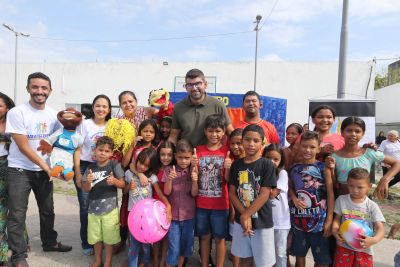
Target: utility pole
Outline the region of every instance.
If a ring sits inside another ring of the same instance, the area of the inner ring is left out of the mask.
[[[338,73],[338,77],[337,98],[341,99],[345,98],[346,73],[347,57],[347,43],[348,29],[347,25],[348,13],[348,0],[343,0],[342,21],[341,31],[340,42],[339,66]]]
[[[15,67],[14,78],[14,101],[16,104],[17,98],[17,75],[18,57],[18,37],[20,36],[27,37],[31,36],[29,34],[25,34],[21,32],[19,32],[15,30],[10,26],[6,24],[3,24],[3,28],[4,27],[14,33],[15,37],[15,58],[14,63]]]
[[[262,18],[262,16],[258,14],[256,17],[256,21],[253,23],[256,23],[256,28],[255,26],[254,31],[256,31],[256,38],[255,55],[255,63],[254,80],[254,91],[256,91],[257,77],[257,69],[258,51],[258,33],[260,29],[259,26],[259,24]]]

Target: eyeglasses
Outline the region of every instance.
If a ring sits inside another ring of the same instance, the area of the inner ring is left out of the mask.
[[[184,84],[184,87],[187,89],[199,88],[203,83],[202,81],[198,81],[200,82],[192,83],[188,83]]]

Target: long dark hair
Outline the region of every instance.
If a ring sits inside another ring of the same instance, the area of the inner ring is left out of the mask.
[[[15,108],[15,105],[13,101],[10,97],[5,94],[0,92],[0,97],[4,102],[6,106],[9,110],[13,108],[14,106]],[[6,113],[7,115],[7,112]]]
[[[267,157],[268,152],[273,151],[274,151],[278,152],[281,156],[281,160],[277,168],[276,169],[276,175],[278,176],[280,171],[283,169],[284,169],[285,161],[285,154],[283,149],[279,144],[275,143],[272,143],[265,147],[263,153],[263,157]]]
[[[364,120],[363,120],[360,118],[355,116],[351,116],[346,118],[342,121],[341,127],[341,131],[342,133],[345,129],[347,127],[352,124],[354,124],[360,127],[365,134],[366,126]]]
[[[159,130],[157,125],[155,121],[151,119],[146,119],[140,123],[138,131],[138,135],[140,135],[141,131],[147,126],[149,125],[153,127],[155,134],[155,136],[152,142],[152,145],[156,147],[159,142]],[[136,146],[143,146],[143,142],[141,141],[139,141]]]
[[[106,115],[105,120],[105,121],[109,121],[107,120],[111,119],[112,107],[111,102],[108,96],[107,96],[103,94],[99,94],[101,95],[97,95],[93,100],[90,111],[89,112],[89,117],[88,115],[87,119],[94,119],[95,115],[94,114],[93,109],[97,100],[101,98],[105,99],[108,103],[109,107],[109,113]]]
[[[321,106],[317,106],[312,112],[311,117],[314,118],[315,118],[317,114],[320,110],[324,110],[325,109],[330,110],[332,114],[334,119],[336,118],[336,113],[333,107],[332,107],[328,105],[319,105]]]
[[[137,162],[140,162],[141,164],[145,164],[148,159],[149,161],[149,168],[144,174],[148,177],[154,174],[156,174],[159,169],[161,164],[160,163],[159,157],[155,149],[154,149],[150,147],[144,149],[138,154],[135,165],[137,166]]]

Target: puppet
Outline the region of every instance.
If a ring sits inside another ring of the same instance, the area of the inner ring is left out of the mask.
[[[57,118],[64,127],[59,129],[47,138],[40,140],[40,145],[37,150],[42,152],[43,154],[47,153],[51,153],[50,157],[51,177],[55,177],[63,179],[67,181],[71,180],[74,176],[73,165],[74,163],[73,158],[75,150],[82,145],[83,141],[82,137],[76,133],[76,129],[80,124],[82,120],[82,114],[73,108],[68,108],[65,110],[61,111],[57,114]]]

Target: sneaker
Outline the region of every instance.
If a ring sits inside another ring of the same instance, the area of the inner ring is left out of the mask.
[[[68,252],[72,250],[72,246],[64,245],[60,242],[59,242],[54,246],[45,246],[43,247],[43,251],[48,252]]]
[[[92,248],[84,248],[82,251],[83,255],[87,256],[91,256],[94,255],[94,249]]]

